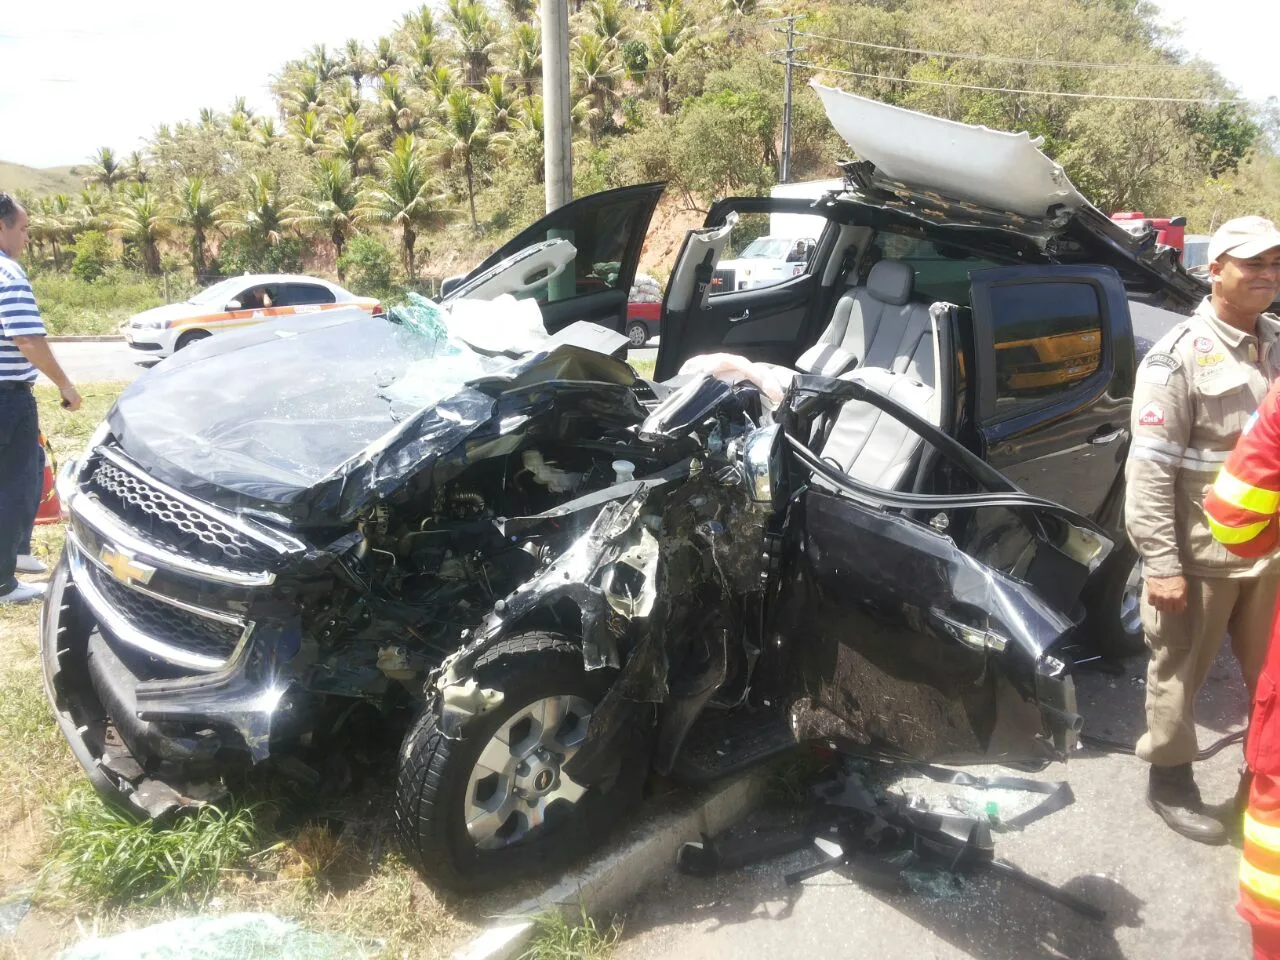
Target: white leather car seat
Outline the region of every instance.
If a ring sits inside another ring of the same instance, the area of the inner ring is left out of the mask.
[[[940,304],[933,306],[910,301],[912,274],[909,265],[895,261],[881,261],[874,266],[865,289],[873,303],[859,290],[854,292],[849,310],[841,317],[839,307],[828,332],[840,335],[840,343],[864,350],[864,362],[840,378],[858,380],[940,427],[941,399],[937,391],[938,323],[946,308]],[[894,489],[900,485],[923,447],[923,439],[896,419],[863,401],[849,401],[840,409],[819,454],[854,479],[879,488]]]

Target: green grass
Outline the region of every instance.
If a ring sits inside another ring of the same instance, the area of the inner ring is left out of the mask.
[[[654,374],[656,364],[656,360],[634,360],[629,362],[631,366],[638,376],[645,379],[652,379]]]
[[[53,386],[37,385],[35,392],[41,429],[59,463],[69,457],[78,457],[83,451],[91,435],[106,416],[116,399],[128,384],[116,382],[100,382],[80,386],[82,401],[80,409],[74,412],[62,409],[60,396]]]
[[[73,900],[97,903],[152,903],[173,901],[203,903],[226,872],[244,866],[255,849],[256,829],[252,808],[242,808],[226,811],[204,806],[193,814],[181,816],[169,826],[130,820],[107,807],[88,787],[75,789],[52,814],[53,847],[46,870],[59,889]]]
[[[6,161],[0,161],[0,190],[9,191],[26,191],[38,196],[60,193],[76,194],[84,187],[83,174],[79,168],[74,166],[43,168],[35,168],[20,164]]]
[[[123,273],[113,273],[91,283],[66,274],[54,273],[38,273],[33,277],[32,286],[49,335],[107,335],[117,333],[120,325],[135,313],[165,304],[163,285],[158,279]],[[171,280],[170,300],[178,300],[187,294],[187,287]]]
[[[601,930],[587,913],[584,905],[580,905],[580,921],[571,925],[560,911],[549,911],[534,918],[534,936],[528,948],[518,960],[601,960],[611,954],[621,936],[622,926],[620,919],[614,918],[606,929]]]

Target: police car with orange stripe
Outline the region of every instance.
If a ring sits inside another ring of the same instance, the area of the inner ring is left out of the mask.
[[[382,313],[380,301],[358,296],[327,280],[301,275],[268,274],[246,275],[221,281],[199,292],[186,301],[150,309],[131,318],[124,326],[125,340],[135,349],[163,358],[194,342],[224,331],[240,329],[276,318],[329,310],[357,305],[375,315]]]

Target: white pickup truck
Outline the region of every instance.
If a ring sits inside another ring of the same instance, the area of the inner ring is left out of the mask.
[[[816,241],[813,237],[763,236],[751,240],[735,258],[720,261],[716,269],[712,281],[715,292],[753,289],[778,283],[803,273]]]

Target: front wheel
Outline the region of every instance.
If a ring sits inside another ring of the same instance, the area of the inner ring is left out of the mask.
[[[208,331],[200,330],[194,330],[183,333],[178,339],[175,346],[175,352],[180,351],[192,344],[207,338],[211,335]]]
[[[562,770],[583,742],[595,708],[617,675],[611,670],[585,671],[580,648],[565,637],[547,633],[529,633],[501,642],[477,661],[474,674],[480,688],[502,691],[503,701],[496,709],[466,721],[455,740],[444,736],[438,726],[435,705],[430,704],[409,732],[400,753],[394,814],[400,843],[409,859],[425,876],[450,889],[475,892],[539,870],[564,864],[597,845],[610,828],[638,801],[648,767],[647,736],[626,736],[609,776],[598,782],[584,785]]]
[[[630,341],[631,346],[636,347],[643,347],[649,339],[648,330],[645,324],[638,322],[632,322],[627,328],[626,334]]]

